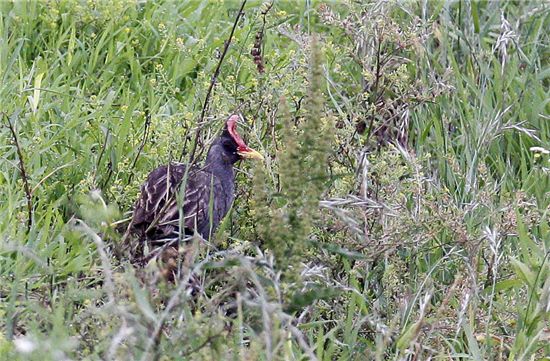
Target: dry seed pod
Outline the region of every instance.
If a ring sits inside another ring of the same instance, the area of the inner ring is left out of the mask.
[[[264,72],[264,68],[263,59],[261,53],[261,48],[263,36],[263,29],[257,33],[255,37],[255,41],[253,47],[251,51],[251,55],[253,58],[254,62],[257,66],[258,72],[262,74]]]

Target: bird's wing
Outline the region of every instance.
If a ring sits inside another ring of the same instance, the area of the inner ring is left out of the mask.
[[[200,232],[209,222],[209,216],[211,208],[210,196],[220,185],[218,180],[210,173],[195,169],[190,170],[186,176],[186,166],[182,164],[170,164],[172,165],[159,167],[151,173],[142,188],[140,197],[135,207],[133,219],[133,228],[142,230],[151,237],[158,239],[172,236],[179,231],[179,222],[178,196],[179,192],[183,192],[183,207],[182,205],[184,227],[189,231],[196,230]]]
[[[147,179],[141,188],[141,194],[135,205],[132,222],[133,226],[137,228],[150,225],[161,213],[164,208],[168,206],[175,193],[178,184],[181,180],[187,169],[186,165],[173,164],[165,166],[161,166],[150,173]]]
[[[217,208],[215,203],[218,195],[221,193],[222,186],[218,178],[208,172],[200,171],[195,174],[188,184],[186,189],[183,210],[185,217],[185,226],[189,229],[194,229],[205,238],[208,238],[208,230],[210,227],[211,219],[214,223],[213,228],[217,225],[215,211]]]

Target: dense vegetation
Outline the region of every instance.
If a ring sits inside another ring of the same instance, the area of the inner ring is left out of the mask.
[[[191,2],[61,1],[0,1],[0,279],[0,360],[136,359],[301,360],[425,359],[550,360],[550,162],[550,8],[546,2],[452,1],[391,2],[319,1],[245,2],[242,14],[240,1]],[[152,169],[169,161],[187,160],[194,147],[199,159],[230,113],[241,112],[248,121],[240,127],[249,144],[266,156],[265,165],[239,164],[237,201],[210,243],[197,238],[187,249],[184,269],[176,285],[164,283],[156,261],[139,271],[128,263],[119,246],[141,183]],[[201,284],[196,295],[187,291],[190,282]]]

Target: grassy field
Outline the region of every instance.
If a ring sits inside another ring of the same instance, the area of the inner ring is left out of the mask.
[[[0,1],[0,360],[550,360],[550,7],[547,2],[467,1],[375,2],[335,1],[247,1],[243,7],[236,1],[21,1]],[[115,257],[141,183],[153,168],[171,161],[186,161],[196,142],[199,157],[232,112],[241,112],[247,120],[240,128],[248,143],[266,156],[265,164],[238,163],[237,200],[212,241],[195,240],[188,265],[175,285],[162,282],[156,262],[136,271],[124,256]],[[190,282],[199,282],[201,290],[196,296],[186,292]]]

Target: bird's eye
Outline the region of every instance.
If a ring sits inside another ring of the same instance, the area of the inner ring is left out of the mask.
[[[232,151],[232,152],[236,151],[236,147],[237,149],[235,142],[230,139],[226,139],[222,144],[225,150]]]

